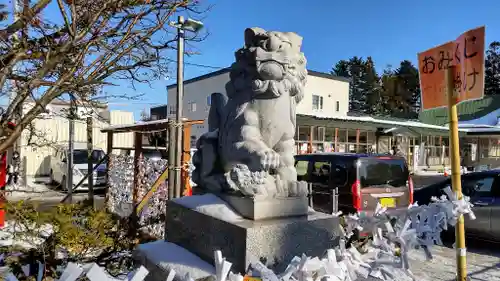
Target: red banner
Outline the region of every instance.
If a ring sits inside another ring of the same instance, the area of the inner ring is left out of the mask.
[[[0,189],[3,190],[5,189],[7,178],[7,153],[5,152],[1,154],[0,159]]]

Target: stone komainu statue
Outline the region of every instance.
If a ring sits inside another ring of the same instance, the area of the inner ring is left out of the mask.
[[[192,179],[198,186],[212,192],[240,192],[245,196],[260,197],[279,197],[302,196],[308,192],[306,182],[298,182],[294,165],[294,137],[296,125],[296,105],[302,100],[307,76],[306,59],[301,51],[302,37],[294,33],[265,31],[259,28],[250,28],[245,31],[245,46],[235,53],[236,61],[231,67],[230,80],[226,86],[227,97],[219,92],[211,95],[211,107],[208,118],[209,132],[201,136],[197,143],[197,151],[193,158],[194,169]]]

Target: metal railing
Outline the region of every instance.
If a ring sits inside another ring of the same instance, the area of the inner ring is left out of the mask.
[[[319,191],[314,189],[312,183],[308,183],[308,188],[309,192],[308,196],[309,206],[314,209],[318,211],[322,211],[322,212],[334,214],[338,212],[338,188],[333,189],[329,190],[323,190]],[[324,199],[328,198],[327,203],[323,201],[315,208],[314,199],[315,196],[320,196]]]
[[[163,182],[167,181],[168,177],[168,166],[167,166],[162,173],[153,184],[146,194],[141,200],[137,206],[135,212],[139,215],[144,207],[148,203],[150,199],[154,194],[162,182]]]

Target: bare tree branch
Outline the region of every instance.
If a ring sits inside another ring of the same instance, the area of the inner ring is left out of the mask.
[[[30,8],[25,8],[22,17],[15,22],[3,28],[0,20],[0,89],[5,89],[10,80],[15,82],[16,97],[9,105],[0,121],[0,137],[4,138],[0,145],[0,152],[11,146],[20,135],[23,130],[30,127],[32,123],[54,99],[59,99],[63,94],[70,93],[78,98],[78,104],[86,107],[102,103],[109,97],[135,99],[135,96],[106,94],[107,87],[127,84],[135,88],[135,83],[148,83],[161,78],[163,74],[169,71],[169,51],[175,49],[176,31],[166,24],[179,13],[204,14],[197,0],[40,0]],[[25,102],[36,104],[21,116],[14,131],[7,130],[7,122],[13,119],[13,112],[19,111]],[[59,7],[60,20],[46,19],[40,12],[52,2]],[[185,40],[197,43],[205,38],[201,34]],[[22,30],[24,35],[21,41],[16,41],[12,35]]]

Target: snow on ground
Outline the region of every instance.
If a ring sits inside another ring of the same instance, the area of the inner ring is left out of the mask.
[[[11,185],[7,186],[6,190],[8,200],[22,200],[30,198],[43,197],[57,197],[63,194],[54,188],[50,186],[50,178],[41,178],[27,177],[25,184],[15,185]]]
[[[238,214],[224,201],[218,197],[212,194],[206,194],[202,195],[196,195],[174,199],[173,201],[185,207],[190,209],[195,210],[201,213],[224,221],[231,222],[241,221],[243,218]]]
[[[0,246],[5,247],[12,246],[16,246],[27,249],[34,248],[42,244],[53,232],[53,226],[48,224],[42,226],[41,229],[34,229],[33,227],[29,226],[18,224],[14,221],[6,221],[4,227],[0,229]],[[30,232],[23,235],[21,234],[26,232],[26,231]]]
[[[33,177],[29,176],[26,180],[26,184],[12,185],[7,186],[6,191],[7,200],[12,201],[26,200],[30,199],[34,200],[53,201],[57,201],[62,199],[66,194],[52,185],[48,177]],[[79,197],[84,198],[88,195],[85,193],[81,193],[77,194],[73,194],[73,198],[78,199]]]

